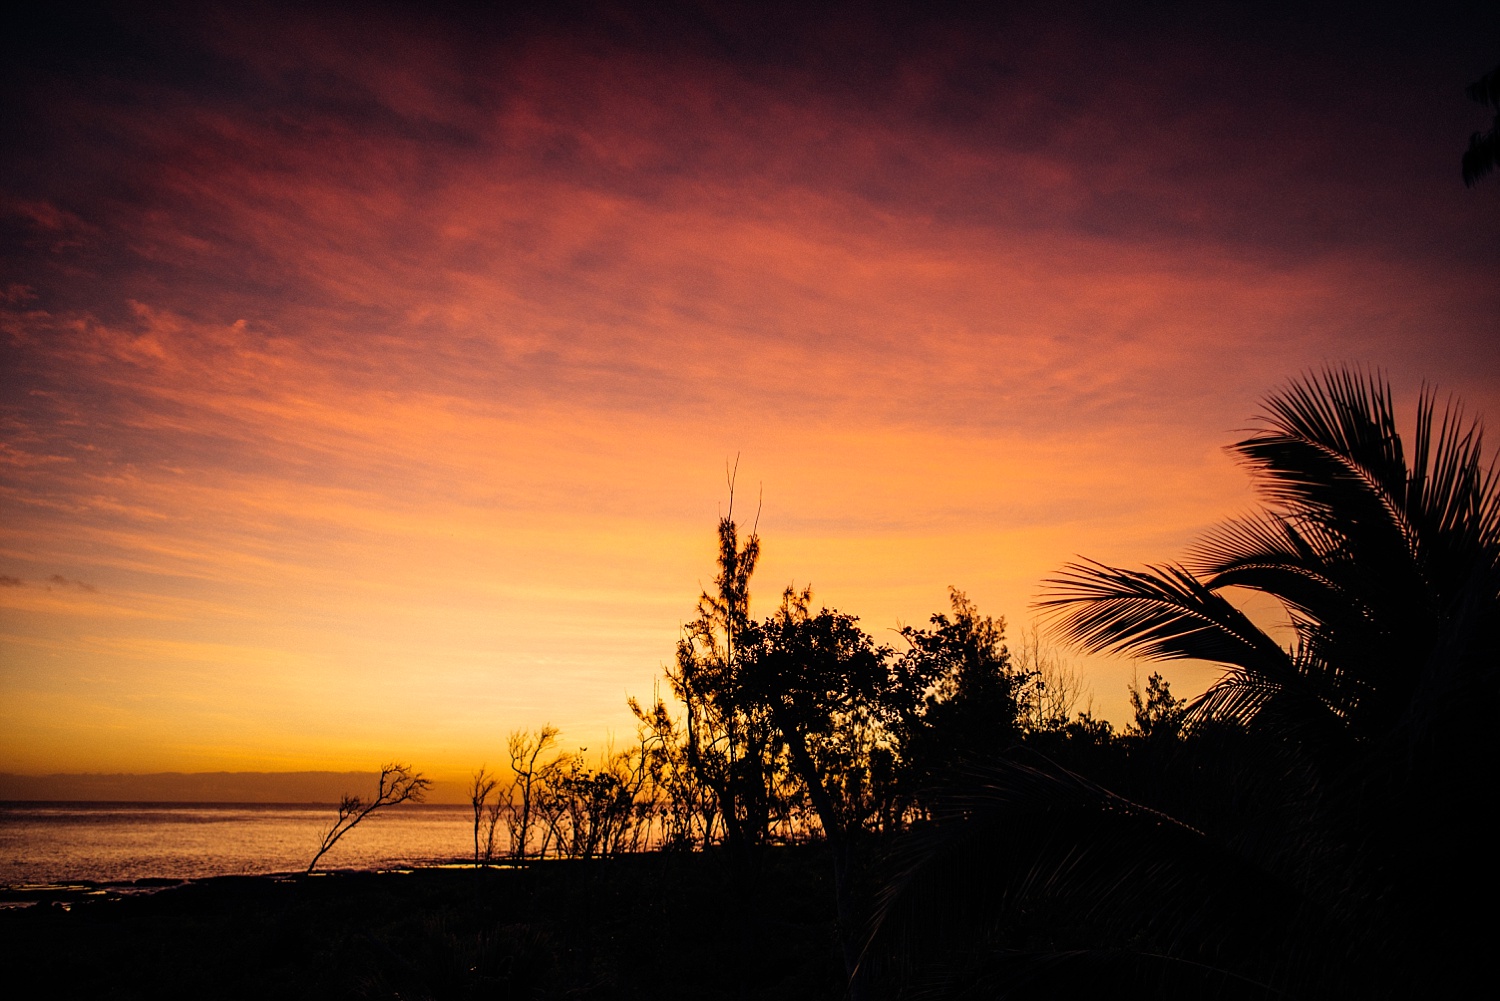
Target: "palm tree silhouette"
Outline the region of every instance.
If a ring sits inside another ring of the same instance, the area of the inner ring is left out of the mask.
[[[919,836],[888,886],[869,956],[894,955],[905,977],[922,974],[941,996],[1046,994],[1064,982],[1110,989],[1132,977],[1156,994],[1401,996],[1448,982],[1455,990],[1488,954],[1487,924],[1466,917],[1473,904],[1488,906],[1496,884],[1490,833],[1473,804],[1493,786],[1497,754],[1490,729],[1500,668],[1500,503],[1494,463],[1485,463],[1480,426],[1424,388],[1409,449],[1398,431],[1390,386],[1380,375],[1338,368],[1298,380],[1268,399],[1259,429],[1230,448],[1256,479],[1265,510],[1224,524],[1197,545],[1184,563],[1129,570],[1089,561],[1070,565],[1049,583],[1042,605],[1065,634],[1090,651],[1217,662],[1225,673],[1190,709],[1189,726],[1234,737],[1226,746],[1200,742],[1188,749],[1208,779],[1199,789],[1243,800],[1199,828],[1023,751],[975,780],[949,807],[951,821]],[[1292,640],[1285,646],[1230,601],[1235,587],[1269,595],[1285,610]],[[919,961],[946,940],[964,942],[958,963]]]
[[[1422,391],[1410,457],[1397,430],[1390,389],[1385,380],[1344,369],[1296,382],[1268,401],[1261,430],[1233,446],[1269,504],[1265,513],[1225,523],[1194,548],[1186,565],[1130,571],[1092,563],[1073,564],[1051,582],[1043,607],[1055,613],[1061,629],[1089,650],[1131,653],[1153,659],[1193,658],[1223,664],[1227,673],[1198,700],[1193,714],[1263,726],[1320,754],[1399,753],[1420,761],[1442,750],[1454,720],[1495,689],[1495,616],[1500,605],[1500,498],[1494,467],[1484,463],[1480,426],[1451,401],[1439,418],[1433,391]],[[1284,649],[1223,595],[1229,587],[1258,591],[1279,601],[1287,612],[1296,642]]]

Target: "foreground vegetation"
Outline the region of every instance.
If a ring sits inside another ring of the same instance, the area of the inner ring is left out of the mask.
[[[750,899],[771,846],[813,839],[824,849],[848,996],[1029,996],[1092,983],[1195,996],[1397,996],[1466,982],[1484,952],[1493,923],[1468,918],[1496,889],[1489,839],[1472,802],[1494,772],[1494,742],[1472,715],[1500,695],[1500,493],[1477,426],[1423,393],[1412,436],[1403,442],[1388,385],[1360,372],[1338,370],[1294,384],[1268,401],[1260,430],[1232,448],[1261,487],[1265,509],[1215,530],[1180,564],[1133,570],[1086,562],[1063,569],[1042,604],[1062,634],[1086,648],[1159,660],[1202,659],[1224,667],[1222,678],[1189,707],[1155,674],[1133,694],[1135,723],[1123,733],[1074,709],[1066,680],[1032,645],[1018,657],[1004,643],[1003,622],[981,614],[959,591],[927,627],[902,629],[898,647],[878,645],[852,615],[814,605],[812,592],[787,590],[770,617],[750,616],[750,590],[760,539],[742,539],[731,510],[719,523],[718,573],[665,676],[671,695],[632,705],[641,724],[639,746],[588,773],[577,759],[530,786],[548,819],[538,845],[567,854],[649,843],[722,853],[729,871],[729,935],[747,935],[736,901]],[[1283,646],[1229,600],[1235,589],[1257,590],[1282,604],[1292,639]],[[878,900],[858,898],[873,856],[888,859]]]

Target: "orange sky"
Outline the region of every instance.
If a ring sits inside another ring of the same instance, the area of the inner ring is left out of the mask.
[[[1174,559],[1207,526],[1252,504],[1245,477],[1222,453],[1267,392],[1307,368],[1347,361],[1386,369],[1408,405],[1425,378],[1486,414],[1500,414],[1500,179],[1466,191],[1457,157],[1483,115],[1461,88],[1492,65],[1496,15],[1453,9],[1421,22],[1235,20],[1237,7],[1131,20],[1108,9],[1059,21],[1017,11],[986,22],[944,13],[752,18],[686,3],[487,21],[402,14],[156,15],[118,5],[27,27],[6,52],[3,182],[3,450],[0,462],[0,772],[363,769],[396,756],[443,777],[500,760],[507,730],[553,722],[573,745],[630,739],[626,695],[648,695],[712,566],[726,460],[740,455],[738,513],[763,490],[761,610],[794,580],[879,635],[943,609],[950,584],[1022,627],[1043,578],[1079,555],[1123,565]],[[1121,721],[1131,663],[1086,661],[1096,709]],[[1206,666],[1169,665],[1175,688],[1195,693],[1214,675]]]

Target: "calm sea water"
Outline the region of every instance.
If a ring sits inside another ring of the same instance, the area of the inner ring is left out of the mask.
[[[45,803],[0,803],[0,887],[79,881],[124,881],[145,878],[194,878],[219,875],[272,873],[304,870],[336,815],[335,807],[309,805]],[[472,810],[466,805],[405,804],[372,814],[350,832],[319,862],[320,868],[388,868],[448,862],[472,856]]]

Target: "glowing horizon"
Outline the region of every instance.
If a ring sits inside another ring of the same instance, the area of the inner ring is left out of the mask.
[[[1018,629],[1029,624],[1039,582],[1079,554],[1120,566],[1173,560],[1207,527],[1254,504],[1246,478],[1222,452],[1268,392],[1305,370],[1347,361],[1388,371],[1408,411],[1423,379],[1454,392],[1473,413],[1500,415],[1498,184],[1463,189],[1456,164],[1472,119],[1460,92],[1486,55],[1441,19],[1423,35],[1393,24],[1335,54],[1229,24],[1112,25],[1090,17],[996,26],[803,23],[763,51],[745,24],[665,42],[618,23],[473,25],[388,12],[363,23],[292,8],[276,16],[123,17],[117,48],[35,34],[13,89],[26,143],[5,155],[0,580],[0,772],[364,770],[395,757],[445,779],[500,760],[509,729],[558,724],[567,748],[631,736],[626,695],[649,696],[712,565],[727,462],[740,458],[737,512],[759,509],[764,558],[754,584],[761,612],[794,580],[877,635],[945,609],[951,585]],[[1087,660],[1096,710],[1122,722],[1130,662]],[[1163,666],[1179,693],[1201,691],[1212,667]],[[1356,94],[1318,89],[1331,77],[1366,81]]]

